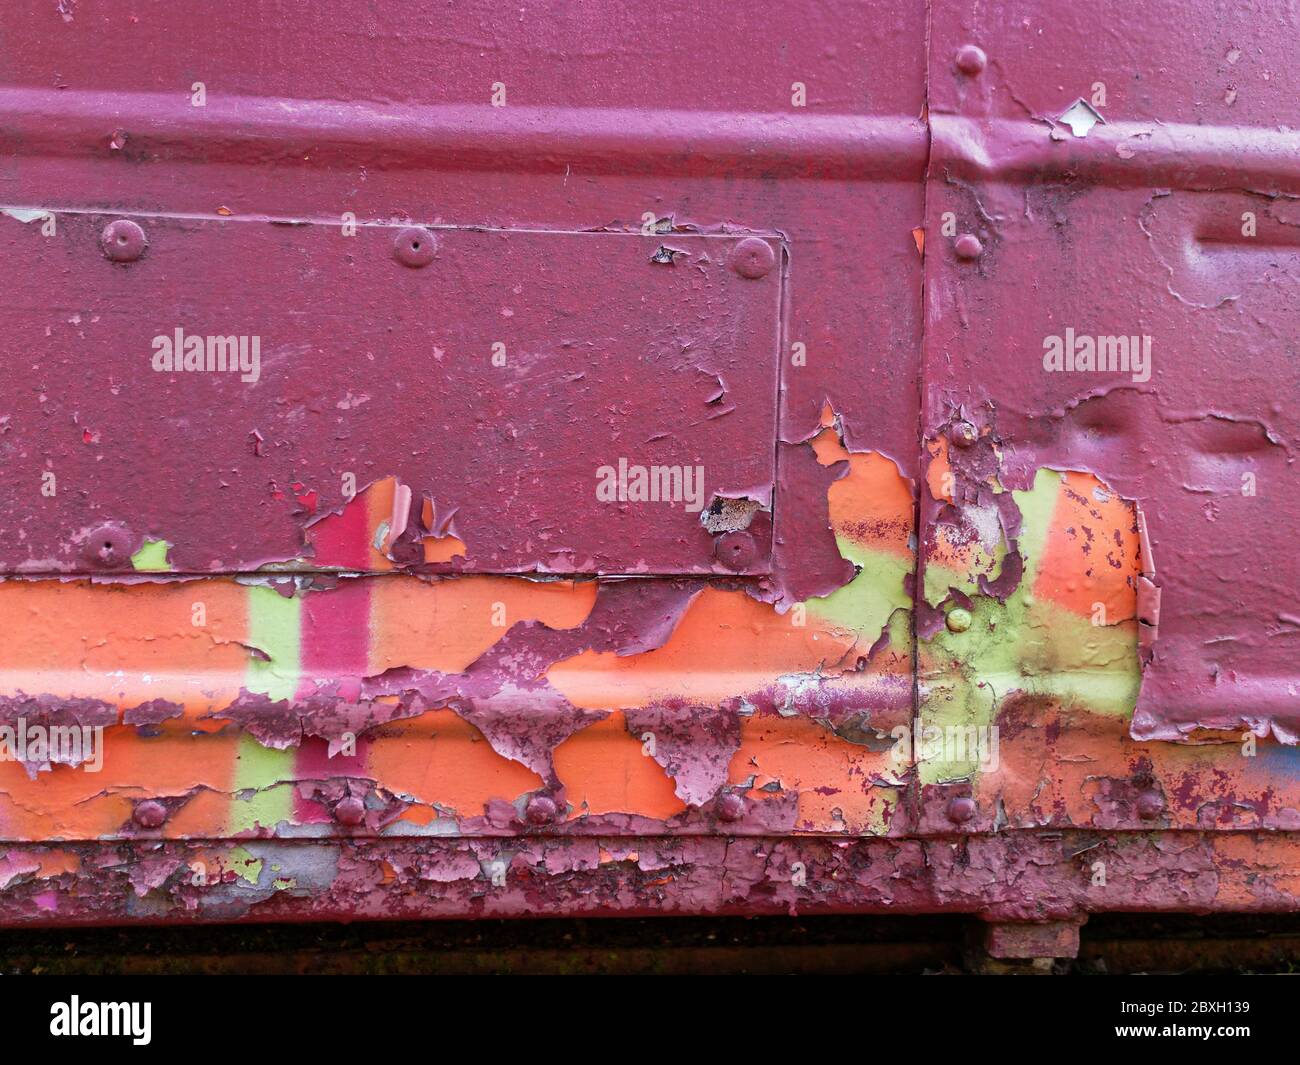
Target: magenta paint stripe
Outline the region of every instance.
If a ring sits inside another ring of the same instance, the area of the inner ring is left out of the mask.
[[[302,678],[299,694],[306,697],[324,685],[334,689],[340,699],[354,700],[359,696],[361,679],[369,672],[371,581],[353,578],[328,591],[308,593],[303,602],[301,617],[301,664]],[[330,758],[325,740],[309,739],[298,749],[295,766],[298,779],[318,779],[340,776],[367,776],[367,740],[358,737],[354,756],[341,752]],[[320,821],[323,813],[316,804],[295,795],[295,817],[300,822]],[[365,514],[365,507],[352,508]]]
[[[357,496],[338,513],[325,518],[312,529],[311,540],[314,550],[314,560],[317,565],[368,570],[370,562],[370,546],[369,505],[367,495],[363,493]]]

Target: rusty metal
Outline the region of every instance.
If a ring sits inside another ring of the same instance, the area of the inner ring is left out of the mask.
[[[713,1],[575,17],[559,4],[506,23],[484,2],[453,11],[338,3],[280,22],[245,0],[215,12],[90,0],[12,13],[5,80],[0,245],[11,268],[3,313],[12,375],[0,422],[0,919],[8,925],[554,914],[832,912],[981,913],[1008,954],[1073,943],[1087,914],[1121,910],[1278,912],[1300,909],[1296,617],[1294,300],[1300,172],[1292,12],[1204,12],[1201,6],[827,3],[756,14]],[[674,21],[672,62],[657,63],[665,13]]]

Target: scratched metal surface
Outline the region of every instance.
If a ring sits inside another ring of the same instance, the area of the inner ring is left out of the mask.
[[[721,3],[553,5],[506,21],[492,5],[228,4],[208,13],[159,4],[66,0],[13,13],[0,100],[7,391],[0,403],[0,729],[102,728],[96,748],[0,758],[0,922],[24,923],[671,912],[958,911],[1003,921],[1075,921],[1097,909],[1296,909],[1296,620],[1286,604],[1300,564],[1288,541],[1295,494],[1296,75],[1287,62],[1297,14],[1284,4],[1247,4],[1211,19],[1196,6],[832,2],[743,10]],[[258,339],[257,369],[178,368],[159,353],[206,336]],[[1100,372],[1074,363],[1077,345],[1119,354],[1135,361]]]

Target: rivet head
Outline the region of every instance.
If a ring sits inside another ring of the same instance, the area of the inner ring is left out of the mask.
[[[133,221],[126,219],[118,219],[105,226],[100,235],[101,246],[105,255],[113,262],[131,262],[140,258],[149,243],[142,227]]]
[[[151,829],[160,827],[166,820],[168,812],[164,804],[156,800],[144,800],[135,806],[132,816],[133,820],[139,827]]]
[[[750,279],[757,279],[766,275],[775,264],[775,254],[767,241],[754,237],[749,237],[740,241],[733,250],[730,261],[731,268],[742,277]]]
[[[746,804],[743,797],[732,792],[726,792],[717,800],[717,811],[719,819],[726,822],[737,822],[744,816]]]
[[[950,821],[959,824],[969,822],[976,814],[976,804],[973,798],[966,796],[953,798],[949,803],[947,809],[947,816]]]
[[[551,823],[555,819],[557,812],[557,806],[554,800],[548,796],[542,795],[535,795],[530,798],[525,809],[525,818],[529,824],[541,826]]]
[[[131,546],[133,539],[126,527],[116,524],[105,524],[92,530],[83,541],[81,550],[82,560],[97,569],[112,570],[124,569],[131,565]]]
[[[360,797],[349,795],[341,799],[334,808],[334,817],[338,823],[348,826],[357,826],[363,822],[365,815],[365,803]]]
[[[979,436],[978,431],[974,425],[966,421],[958,421],[951,427],[949,435],[950,441],[958,447],[967,448],[977,442]]]
[[[1163,797],[1156,791],[1146,791],[1139,795],[1137,802],[1137,812],[1140,819],[1148,821],[1155,820],[1163,815],[1165,808]]]
[[[714,555],[721,564],[735,571],[744,570],[754,562],[758,554],[757,545],[752,535],[743,531],[733,531],[717,538],[714,545]]]
[[[969,76],[979,75],[985,68],[987,63],[987,57],[984,51],[974,44],[967,44],[958,49],[955,59],[958,69],[963,73]]]
[[[400,262],[408,267],[417,268],[425,266],[433,260],[437,250],[437,242],[432,232],[422,227],[406,227],[399,232],[394,243],[394,257]]]
[[[983,248],[981,241],[973,234],[967,233],[958,237],[954,245],[954,249],[958,258],[969,261],[977,258],[982,254]]]
[[[949,631],[956,633],[966,632],[970,627],[972,622],[972,616],[969,611],[961,607],[957,607],[948,612],[946,616],[946,625]]]

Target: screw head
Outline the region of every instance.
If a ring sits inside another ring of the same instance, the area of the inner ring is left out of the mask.
[[[1156,820],[1163,815],[1165,808],[1164,798],[1157,792],[1153,791],[1146,791],[1139,795],[1136,805],[1139,818],[1146,821]]]
[[[958,237],[954,245],[954,249],[958,258],[969,261],[977,258],[982,254],[983,248],[981,241],[973,234],[965,233]]]
[[[529,824],[540,826],[551,823],[555,819],[557,812],[557,805],[553,799],[544,795],[534,795],[528,800],[525,810],[525,818]]]
[[[92,530],[86,537],[82,544],[81,555],[84,562],[97,569],[108,570],[124,569],[130,566],[132,537],[125,527],[117,524],[104,524]]]
[[[136,825],[143,828],[152,829],[160,827],[166,820],[168,813],[166,806],[157,800],[144,800],[136,805],[133,811],[132,818]]]
[[[974,425],[966,421],[958,421],[951,428],[949,434],[950,441],[958,447],[967,448],[976,443],[979,437],[978,431]]]
[[[727,822],[737,822],[744,816],[746,805],[744,797],[732,792],[728,792],[720,796],[717,802],[717,813],[720,820]]]
[[[731,267],[740,276],[750,279],[757,279],[766,275],[775,264],[775,253],[767,241],[754,237],[749,237],[740,241],[733,250],[730,260]]]
[[[948,630],[955,633],[965,632],[970,628],[973,619],[969,611],[960,607],[956,607],[947,613],[945,621]]]
[[[142,227],[135,222],[128,219],[120,219],[109,223],[101,232],[100,239],[102,249],[107,258],[115,262],[131,262],[140,258],[149,243]]]
[[[409,267],[418,268],[425,266],[433,260],[437,250],[437,242],[433,233],[422,227],[408,227],[401,230],[395,239],[393,253],[398,262]]]
[[[742,571],[754,562],[758,554],[758,547],[752,535],[744,531],[733,531],[717,538],[714,545],[714,555],[721,564],[735,571]]]
[[[987,62],[986,52],[974,44],[966,44],[959,48],[955,57],[957,68],[963,73],[969,76],[974,76],[979,74],[985,69]]]
[[[974,817],[977,807],[974,799],[967,796],[953,798],[949,803],[947,809],[947,816],[950,821],[960,824],[968,822]]]
[[[357,826],[363,822],[365,814],[365,803],[360,797],[349,795],[341,799],[334,807],[334,817],[341,824],[348,826]]]

